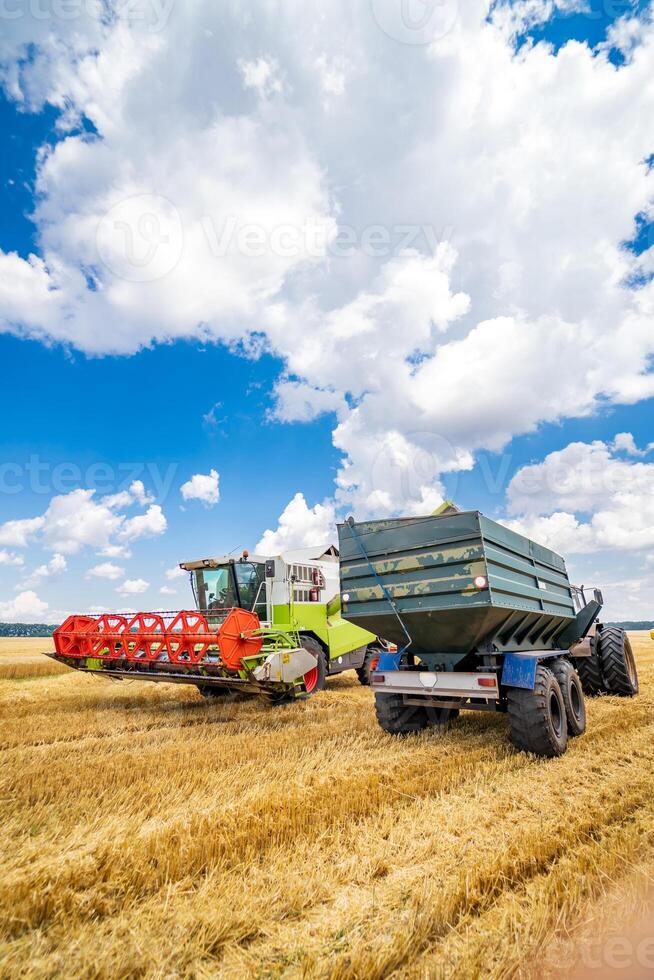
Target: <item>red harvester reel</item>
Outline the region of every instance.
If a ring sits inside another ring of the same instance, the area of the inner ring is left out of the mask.
[[[263,637],[255,634],[260,628],[260,619],[255,613],[237,607],[230,610],[218,629],[211,629],[204,615],[195,611],[184,611],[173,613],[154,613],[140,612],[128,617],[120,614],[86,615],[71,615],[52,633],[57,655],[63,658],[91,658],[106,661],[124,661],[135,663],[163,661],[186,666],[200,664],[211,646],[218,645],[221,663],[229,670],[239,670],[244,657],[258,655],[263,643]]]

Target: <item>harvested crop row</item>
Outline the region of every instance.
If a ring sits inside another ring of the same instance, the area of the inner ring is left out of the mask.
[[[374,722],[370,693],[345,674],[314,700],[275,711],[252,702],[229,707],[205,704],[191,691],[138,684],[113,687],[75,675],[0,685],[1,813],[8,843],[0,857],[1,972],[9,976],[78,975],[294,975],[343,977],[468,974],[511,975],[537,947],[570,929],[591,901],[627,868],[654,859],[654,772],[651,749],[654,724],[654,645],[644,636],[637,645],[642,695],[633,701],[605,697],[589,703],[589,732],[559,759],[549,763],[512,752],[504,717],[465,715],[444,739],[429,733],[396,741],[380,733]]]

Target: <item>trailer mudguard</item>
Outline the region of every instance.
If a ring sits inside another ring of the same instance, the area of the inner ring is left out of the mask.
[[[542,651],[533,654],[521,653],[509,653],[504,655],[501,679],[501,685],[505,687],[513,687],[533,690],[535,685],[536,673],[539,662],[545,659],[561,656],[569,651],[555,650],[557,651]]]
[[[587,603],[577,614],[575,618],[557,638],[557,643],[566,647],[571,646],[586,636],[591,626],[598,616],[602,608],[602,602],[595,598]],[[596,590],[596,594],[601,600],[601,594]]]
[[[400,652],[395,652],[383,651],[380,655],[378,663],[375,669],[378,671],[392,671],[399,670],[402,653]]]

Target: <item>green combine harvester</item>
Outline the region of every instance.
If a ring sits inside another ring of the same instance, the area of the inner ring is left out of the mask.
[[[609,694],[633,697],[638,691],[637,671],[629,639],[622,629],[604,626],[598,621],[603,601],[598,589],[589,600],[583,590],[570,585],[564,560],[558,554],[476,512],[462,512],[451,506],[430,517],[390,519],[338,525],[342,612],[344,619],[397,645],[397,651],[383,652],[371,678],[379,724],[387,733],[402,734],[451,723],[462,709],[507,712],[514,744],[520,749],[549,757],[563,754],[569,737],[584,733],[586,722],[584,695]]]
[[[238,560],[228,555],[183,563],[180,567],[189,572],[196,609],[179,611],[72,615],[54,631],[55,652],[49,656],[75,669],[118,679],[124,678],[194,684],[206,698],[257,694],[270,702],[286,702],[310,696],[323,688],[327,677],[354,668],[362,684],[369,682],[370,670],[385,647],[372,633],[343,619],[340,610],[338,554],[333,546],[294,550],[274,557],[250,556],[246,550]]]

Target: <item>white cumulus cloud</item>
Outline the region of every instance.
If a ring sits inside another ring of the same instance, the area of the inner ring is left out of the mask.
[[[44,514],[37,517],[10,521],[0,526],[0,543],[23,548],[36,539],[48,549],[60,555],[74,554],[85,548],[91,548],[108,557],[125,557],[129,555],[128,542],[145,537],[158,536],[166,530],[167,522],[161,507],[152,503],[144,513],[129,517],[117,510],[125,501],[129,504],[149,500],[147,496],[130,492],[128,501],[117,500],[116,495],[97,497],[95,490],[78,488],[67,494],[52,497]]]
[[[62,554],[55,553],[50,561],[42,564],[32,571],[28,576],[21,584],[23,586],[35,586],[43,579],[53,577],[67,570],[67,562],[65,558]]]
[[[219,485],[220,478],[218,473],[215,469],[211,469],[209,474],[195,474],[179,488],[184,500],[198,500],[208,506],[212,506],[218,503],[220,498]]]
[[[167,528],[167,521],[160,505],[152,504],[145,513],[126,519],[123,524],[120,531],[120,536],[129,541],[144,537],[148,537],[157,536],[165,532]]]
[[[24,558],[21,556],[4,549],[0,549],[0,566],[22,566],[24,563]]]
[[[266,529],[254,550],[257,554],[275,556],[291,549],[334,543],[336,535],[335,524],[336,520],[333,502],[327,501],[309,508],[303,494],[298,492],[287,505],[279,518],[277,529]]]
[[[8,21],[0,47],[0,78],[8,95],[29,110],[48,102],[64,110],[59,139],[39,156],[35,216],[38,255],[0,254],[0,325],[7,331],[96,353],[131,353],[154,343],[191,338],[280,357],[283,367],[272,405],[279,419],[309,421],[326,412],[336,414],[333,440],[343,459],[336,476],[336,501],[358,513],[420,513],[441,498],[443,474],[471,468],[478,450],[498,450],[517,435],[613,404],[629,405],[653,396],[654,247],[638,256],[622,244],[636,235],[636,216],[654,217],[654,169],[647,164],[654,145],[654,26],[650,7],[615,21],[606,44],[517,44],[524,31],[558,14],[583,9],[582,0],[527,0],[521,4],[438,4],[440,14],[456,13],[439,34],[405,46],[407,26],[391,16],[398,5],[330,3],[280,1],[244,18],[238,5],[173,4],[156,32],[135,30],[127,4],[106,19],[101,5],[88,5],[80,22]],[[118,528],[104,533],[87,510],[84,537],[102,551],[116,543]],[[60,552],[83,546],[80,537],[64,526],[49,541]],[[0,527],[0,544],[18,548],[35,530]],[[93,140],[74,127],[83,114],[96,128]],[[215,504],[211,487],[187,498]],[[620,67],[609,58],[611,44],[625,54]]]
[[[122,595],[137,595],[145,592],[150,588],[150,583],[143,579],[137,578],[139,579],[129,579],[124,581],[121,586],[117,587],[116,591]]]
[[[47,613],[48,609],[48,603],[40,599],[34,591],[26,590],[19,593],[15,598],[8,601],[0,601],[0,620],[8,622],[40,622]]]
[[[124,573],[124,569],[112,562],[104,562],[96,565],[89,569],[87,576],[91,577],[102,578],[110,580],[118,580]]]
[[[0,525],[0,544],[16,547],[26,547],[33,536],[44,527],[45,520],[43,517],[37,517],[25,519],[11,520]]]
[[[587,553],[605,550],[626,551],[646,551],[654,546],[654,463],[636,462],[616,457],[614,445],[596,441],[592,443],[571,443],[562,450],[550,454],[540,463],[522,467],[511,481],[507,493],[510,512],[516,516],[508,523],[516,529],[562,553]]]

